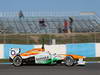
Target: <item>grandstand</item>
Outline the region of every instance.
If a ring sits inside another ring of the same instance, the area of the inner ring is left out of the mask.
[[[67,21],[69,16],[65,16],[67,15],[63,16],[25,16],[24,18],[20,18],[17,16],[13,17],[1,16],[0,19],[0,33],[3,34],[3,33],[8,34],[41,34],[39,33],[43,34],[58,33],[63,33],[64,26],[63,23],[64,25],[64,20],[67,19]],[[72,32],[76,32],[74,33],[81,32],[100,32],[100,20],[99,16],[98,16],[94,13],[90,14],[92,13],[80,13],[77,17],[76,15],[72,16],[74,15],[70,16],[74,19],[72,26]],[[43,28],[40,27],[39,22],[40,19],[44,19],[45,21],[46,26]]]
[[[47,44],[51,44],[51,40],[54,39],[55,39],[57,44],[75,43],[89,43],[100,42],[100,19],[98,15],[97,17],[97,14],[93,12],[83,12],[76,14],[73,13],[69,14],[65,13],[59,14],[61,13],[49,14],[45,13],[39,14],[36,13],[32,14],[33,13],[28,14],[20,12],[23,16],[15,15],[20,13],[0,13],[0,43],[11,44],[40,44],[42,43],[42,39],[45,39],[45,43]],[[69,17],[71,17],[73,19],[72,28],[72,32],[70,35],[68,32],[68,34],[63,31],[64,27],[64,22],[65,20],[69,21]],[[41,19],[43,24],[43,19],[45,22],[45,26],[44,24],[41,28],[41,23],[40,25]]]

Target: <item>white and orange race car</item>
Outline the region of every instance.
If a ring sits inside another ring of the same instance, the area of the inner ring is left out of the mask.
[[[10,56],[9,54],[10,58],[9,58],[11,62],[12,62],[14,66],[21,66],[23,64],[59,64],[57,63],[62,64],[63,64],[67,66],[80,65],[85,65],[84,57],[85,58],[84,56],[74,55],[60,54],[55,54],[57,53],[52,54],[48,51],[47,51],[43,48],[37,48],[27,51],[23,53],[21,53],[21,49],[19,48],[11,48],[10,51]]]

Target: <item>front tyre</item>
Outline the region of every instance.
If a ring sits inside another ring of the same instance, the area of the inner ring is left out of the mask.
[[[73,66],[74,64],[74,60],[71,56],[67,56],[64,62],[66,66]]]
[[[17,67],[21,66],[22,64],[22,57],[20,56],[15,56],[13,60],[13,65]]]

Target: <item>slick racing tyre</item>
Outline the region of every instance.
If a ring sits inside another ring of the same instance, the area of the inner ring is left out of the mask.
[[[17,67],[22,65],[22,57],[20,56],[15,56],[13,60],[13,65]]]
[[[74,60],[71,56],[67,56],[65,60],[65,65],[68,66],[73,66],[74,64]]]

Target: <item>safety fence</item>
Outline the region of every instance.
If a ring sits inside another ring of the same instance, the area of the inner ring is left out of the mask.
[[[45,50],[52,52],[50,53],[64,54],[73,54],[89,57],[100,57],[100,43],[82,43],[78,44],[65,44],[51,45],[45,45]],[[21,51],[22,53],[26,51],[30,50],[34,48],[41,48],[41,45],[35,45],[31,44],[33,45],[29,45],[15,44],[0,44],[0,59],[8,59],[9,57],[9,52],[10,48],[21,48],[22,50]]]

